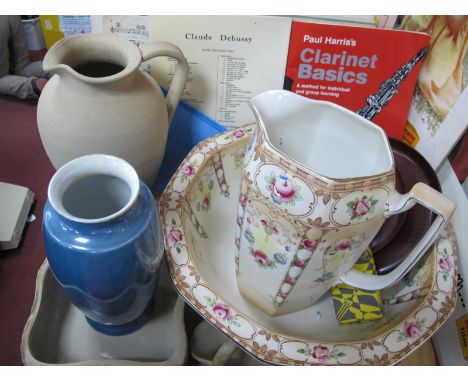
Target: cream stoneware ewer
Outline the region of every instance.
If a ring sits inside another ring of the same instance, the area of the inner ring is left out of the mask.
[[[150,42],[139,47],[128,41],[113,35],[90,34],[66,37],[55,44],[47,53],[43,62],[44,71],[55,74],[48,82],[39,99],[37,117],[40,137],[49,158],[56,169],[73,159],[90,154],[110,154],[124,159],[135,168],[140,178],[151,186],[155,179],[164,155],[169,124],[183,92],[188,72],[188,64],[181,50],[170,43],[162,42]],[[158,56],[168,56],[177,60],[177,68],[165,98],[156,81],[139,67],[142,62]]]
[[[293,312],[312,305],[339,281],[366,290],[378,290],[394,284],[412,268],[425,253],[453,214],[456,203],[423,183],[416,183],[409,193],[402,195],[395,190],[395,166],[392,151],[384,131],[373,123],[344,108],[329,102],[312,100],[287,91],[267,91],[252,98],[250,104],[257,119],[257,128],[248,146],[245,158],[238,209],[236,240],[236,265],[237,283],[241,294],[271,316]],[[417,203],[434,211],[437,216],[431,227],[397,268],[385,275],[367,275],[351,268],[372,240],[388,217],[406,211]]]

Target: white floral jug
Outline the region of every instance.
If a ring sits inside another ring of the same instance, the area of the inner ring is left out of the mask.
[[[255,97],[249,102],[257,119],[257,128],[247,148],[241,185],[236,230],[236,259],[237,283],[241,294],[257,305],[269,315],[280,315],[296,311],[312,305],[338,281],[367,290],[378,290],[394,284],[419,260],[449,220],[455,208],[455,203],[427,185],[418,182],[407,195],[399,195],[395,189],[395,167],[392,152],[386,135],[380,127],[350,111],[329,102],[311,100],[287,91],[268,91]],[[417,202],[435,212],[438,216],[425,235],[400,265],[390,273],[381,276],[365,274],[351,269],[388,217],[411,208]]]

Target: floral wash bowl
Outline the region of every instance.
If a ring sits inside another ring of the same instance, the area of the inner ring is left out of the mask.
[[[221,134],[204,141],[192,150],[171,180],[161,198],[161,208],[170,275],[180,294],[196,311],[246,351],[263,362],[282,365],[356,365],[395,364],[412,352],[435,332],[453,311],[456,299],[456,242],[450,226],[438,239],[415,269],[396,285],[382,291],[384,319],[349,325],[338,325],[330,293],[311,307],[298,312],[276,317],[269,317],[240,295],[236,282],[234,242],[240,178],[245,150],[255,125],[247,126]]]

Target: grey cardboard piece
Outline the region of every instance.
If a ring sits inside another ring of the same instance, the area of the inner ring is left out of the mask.
[[[0,250],[6,250],[16,248],[21,240],[22,234],[28,215],[30,209],[34,199],[34,193],[26,187],[0,182]]]

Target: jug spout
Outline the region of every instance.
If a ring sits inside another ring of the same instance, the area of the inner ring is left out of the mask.
[[[340,180],[351,178],[372,176],[385,173],[391,170],[393,166],[393,157],[389,143],[384,131],[380,127],[351,111],[331,102],[315,100],[284,90],[274,90],[263,93],[252,98],[249,103],[255,115],[260,132],[263,133],[266,147],[293,162],[295,166],[300,166],[304,171],[328,178]]]
[[[275,140],[277,133],[285,127],[295,122],[294,117],[310,105],[308,98],[299,96],[291,92],[283,90],[272,90],[260,94],[250,99],[249,104],[253,111],[259,126],[270,140],[270,143]]]
[[[78,35],[66,37],[53,45],[47,53],[43,61],[43,70],[49,73],[61,75],[67,73],[82,81],[90,83],[107,83],[127,76],[138,68],[142,60],[141,51],[135,45],[128,41],[113,35],[107,35],[91,34],[89,35]]]
[[[55,74],[59,75],[59,76],[64,74],[66,72],[72,73],[71,68],[67,65],[62,64],[54,63],[50,61],[46,61],[44,58],[43,65],[43,70],[44,72],[49,73],[53,75]]]
[[[56,48],[56,44],[50,48],[46,54],[43,60],[43,70],[48,73],[61,75],[65,71],[70,71],[71,69],[69,65],[61,64],[62,58],[57,52],[58,49]]]

